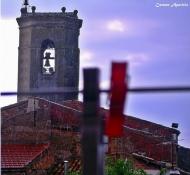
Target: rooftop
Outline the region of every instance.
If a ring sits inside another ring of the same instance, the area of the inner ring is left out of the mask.
[[[18,169],[23,168],[29,164],[36,158],[40,155],[48,148],[48,144],[32,145],[27,145],[21,144],[23,145],[9,144],[5,144],[1,145],[1,168],[4,169]]]

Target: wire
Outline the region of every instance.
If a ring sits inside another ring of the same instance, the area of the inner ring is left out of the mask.
[[[139,87],[126,89],[126,93],[185,93],[190,93],[190,86],[168,86],[166,87]],[[37,91],[29,92],[31,91],[23,92],[19,92],[13,91],[1,92],[1,96],[6,96],[25,95],[47,95],[51,94],[54,95],[58,95],[68,93],[79,93],[81,94],[85,91],[83,90],[70,90],[66,89],[68,90],[54,91]],[[99,92],[102,93],[109,93],[112,92],[108,89],[100,89]]]

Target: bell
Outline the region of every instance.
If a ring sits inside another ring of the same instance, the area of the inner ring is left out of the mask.
[[[54,72],[54,71],[53,67],[50,67],[49,70],[50,74],[53,74]]]
[[[46,58],[45,62],[44,67],[50,67],[51,66],[48,58],[47,60]]]

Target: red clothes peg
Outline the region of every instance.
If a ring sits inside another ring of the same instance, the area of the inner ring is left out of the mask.
[[[112,63],[112,67],[111,84],[111,94],[110,109],[108,117],[106,123],[106,134],[111,137],[119,137],[123,135],[124,114],[123,116],[123,114],[125,101],[127,86],[127,81],[126,77],[127,67],[127,63]]]

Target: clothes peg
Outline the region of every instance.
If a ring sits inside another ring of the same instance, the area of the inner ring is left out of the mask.
[[[110,109],[106,123],[106,134],[111,137],[119,137],[123,135],[124,114],[123,116],[123,114],[125,101],[126,95],[127,86],[126,77],[127,63],[112,63],[111,82],[111,90],[110,105]]]
[[[103,175],[103,162],[102,164],[103,157],[102,159],[103,154],[100,152],[101,140],[101,129],[102,125],[101,124],[102,119],[100,118],[99,109],[99,70],[95,68],[93,69],[84,69],[84,91],[83,95],[84,107],[82,121],[82,140],[83,162],[83,175]]]

